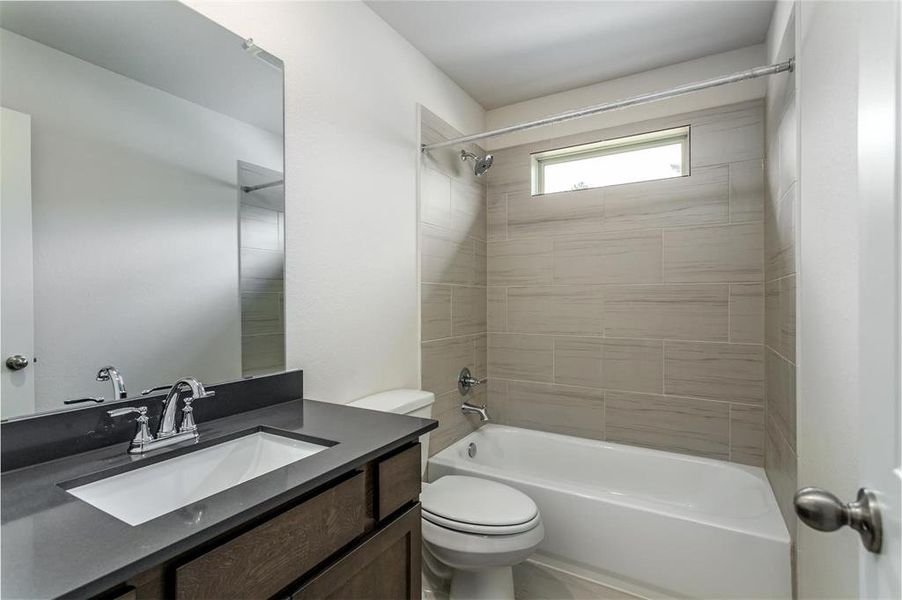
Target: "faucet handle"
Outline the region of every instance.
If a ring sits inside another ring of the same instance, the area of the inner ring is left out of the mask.
[[[141,396],[145,396],[157,391],[169,390],[172,387],[169,385],[161,385],[163,386],[158,386],[147,389],[141,391]]]
[[[193,409],[192,404],[193,398],[189,396],[184,399],[184,406],[182,409],[183,416],[182,417],[182,421],[179,427],[179,432],[181,433],[197,431],[197,427],[193,417]],[[202,397],[207,397],[207,395],[203,395]]]
[[[465,367],[459,372],[458,383],[458,388],[461,395],[467,395],[471,390],[471,388],[484,384],[487,379],[485,378],[478,379],[473,377],[469,369]]]
[[[142,450],[143,445],[154,440],[152,435],[149,430],[149,419],[146,406],[141,406],[137,407],[125,407],[106,411],[110,417],[116,417],[136,413],[139,415],[136,420],[136,432],[131,442],[129,453],[136,453]]]
[[[63,404],[68,405],[80,403],[87,402],[103,403],[105,400],[103,396],[97,397],[88,397],[76,399],[63,400]]]
[[[205,391],[201,394],[196,396],[188,396],[183,399],[184,405],[182,409],[183,416],[181,425],[179,427],[179,433],[191,432],[195,432],[197,427],[193,417],[193,411],[192,402],[197,399],[208,398],[215,396],[215,391]]]
[[[116,417],[134,413],[141,415],[137,419],[140,423],[141,419],[148,420],[146,415],[147,411],[147,406],[142,406],[138,407],[126,407],[114,409],[107,411],[108,415],[112,417]]]

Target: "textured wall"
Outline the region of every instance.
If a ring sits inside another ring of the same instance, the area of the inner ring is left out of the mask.
[[[421,155],[419,171],[422,388],[436,394],[433,417],[439,420],[439,428],[431,435],[429,451],[433,454],[467,434],[480,424],[477,418],[463,415],[460,408],[463,399],[457,388],[458,373],[467,366],[476,377],[486,377],[486,192],[484,180],[472,174],[472,160],[464,163],[458,157],[459,147]],[[421,106],[421,139],[424,144],[459,136],[459,132]],[[484,404],[486,394],[484,386],[471,393],[467,400],[479,404]],[[480,156],[484,151],[475,145],[467,149]]]
[[[758,465],[763,465],[764,382],[763,261],[764,226],[763,185],[764,126],[762,101],[743,103],[500,150],[488,177],[488,324],[489,404],[499,422]],[[530,196],[530,156],[531,152],[689,124],[691,128],[691,175],[687,177],[536,196]]]

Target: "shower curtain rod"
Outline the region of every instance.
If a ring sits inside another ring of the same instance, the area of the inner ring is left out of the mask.
[[[567,121],[601,113],[679,96],[697,91],[794,70],[794,58],[786,61],[750,69],[723,76],[683,85],[667,90],[633,96],[625,99],[572,111],[533,121],[505,127],[480,133],[463,136],[427,145],[420,147],[423,152],[457,145]]]

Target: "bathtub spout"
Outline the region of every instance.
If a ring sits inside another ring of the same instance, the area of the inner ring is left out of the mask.
[[[479,415],[480,419],[480,422],[486,422],[490,420],[490,418],[487,409],[487,405],[479,406],[472,404],[468,402],[464,402],[461,406],[461,411],[465,414],[475,413]]]

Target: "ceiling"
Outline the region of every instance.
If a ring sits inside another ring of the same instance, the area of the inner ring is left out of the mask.
[[[366,4],[488,110],[496,107],[764,42],[774,5],[773,0],[706,1],[696,0],[494,1],[432,1],[367,0]]]
[[[3,28],[91,63],[221,113],[281,135],[282,131],[282,71],[243,50],[242,39],[179,2],[125,2],[54,1],[50,2],[0,2],[0,24]]]

